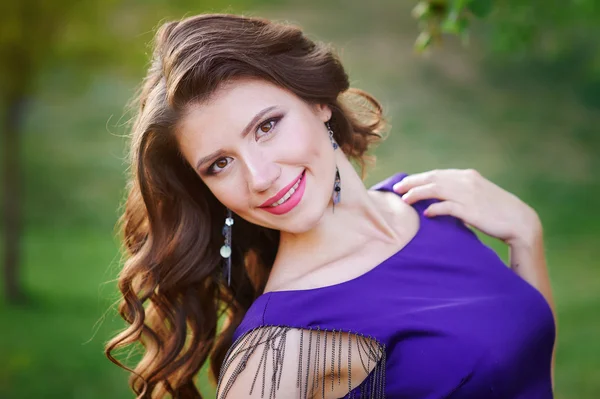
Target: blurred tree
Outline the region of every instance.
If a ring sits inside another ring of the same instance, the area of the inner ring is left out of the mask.
[[[142,52],[131,51],[131,46],[142,47],[139,42],[142,38],[139,34],[143,26],[148,24],[143,18],[150,18],[155,25],[160,16],[167,16],[168,2],[151,3],[156,12],[140,12],[140,6],[114,0],[102,0],[79,2],[75,0],[21,0],[0,2],[0,107],[0,118],[2,122],[3,154],[3,186],[4,196],[3,207],[4,241],[5,247],[3,265],[5,298],[11,304],[25,301],[25,294],[19,284],[20,240],[22,228],[21,207],[21,189],[24,176],[20,172],[19,156],[21,151],[19,144],[28,103],[35,97],[42,75],[58,71],[68,71],[70,79],[66,82],[72,86],[63,88],[81,90],[86,87],[86,81],[92,79],[94,70],[115,64],[122,68],[139,69],[145,59]],[[192,2],[180,2],[190,6]],[[131,33],[131,28],[140,30]]]
[[[4,175],[3,180],[4,196],[3,211],[5,236],[4,281],[7,302],[16,303],[24,300],[24,294],[19,284],[19,276],[18,272],[21,229],[20,205],[22,201],[20,197],[21,175],[19,166],[19,138],[22,128],[27,102],[34,91],[36,78],[41,69],[45,59],[52,56],[58,35],[70,16],[69,12],[75,1],[28,1],[3,1],[0,12],[0,57],[3,61],[0,65],[0,81],[2,89],[0,93],[0,103],[2,110],[4,145]]]

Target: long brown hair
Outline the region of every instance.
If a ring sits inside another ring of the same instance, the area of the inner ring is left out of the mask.
[[[202,398],[194,383],[195,376],[210,355],[211,379],[216,380],[234,332],[252,303],[264,290],[278,247],[280,233],[236,218],[233,233],[231,287],[222,278],[222,259],[218,253],[223,239],[221,231],[226,211],[179,152],[174,133],[178,121],[190,105],[207,101],[222,83],[240,77],[264,79],[290,91],[309,104],[327,104],[332,110],[331,126],[336,140],[346,155],[360,167],[363,178],[366,164],[372,159],[366,156],[369,145],[380,140],[385,124],[380,103],[367,93],[349,87],[348,77],[339,59],[327,44],[313,42],[305,36],[299,27],[258,18],[226,14],[205,14],[163,24],[156,33],[151,64],[134,103],[136,111],[130,138],[130,174],[124,212],[119,221],[123,241],[124,265],[117,281],[122,297],[119,304],[119,312],[129,326],[106,344],[105,352],[110,361],[132,372],[129,383],[138,398],[162,398],[169,393],[172,397]],[[118,348],[143,345],[143,356],[133,370],[112,356]],[[222,332],[217,329],[221,315],[225,315]]]

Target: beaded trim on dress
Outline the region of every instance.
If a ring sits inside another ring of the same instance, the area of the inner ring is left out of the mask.
[[[227,353],[219,375],[217,389],[217,399],[225,399],[239,376],[249,363],[256,367],[256,372],[248,389],[251,396],[255,389],[261,388],[261,398],[265,397],[265,390],[268,390],[268,398],[284,398],[297,397],[303,399],[332,398],[331,393],[337,388],[337,392],[343,389],[343,398],[369,398],[380,399],[385,398],[385,378],[386,346],[373,337],[350,331],[321,329],[320,327],[303,328],[275,325],[262,325],[246,332],[235,341]],[[299,334],[299,353],[295,393],[279,391],[288,334],[292,331]],[[352,387],[352,365],[357,366],[359,362],[367,376],[357,385]],[[342,383],[342,356],[347,364],[347,377]],[[261,371],[262,373],[261,387],[254,386]],[[360,359],[352,358],[352,349],[357,349]],[[261,346],[263,351],[259,358],[253,356]],[[267,365],[270,361],[271,376],[266,376]],[[331,337],[330,353],[328,353],[328,335]],[[229,377],[224,381],[225,374]],[[308,352],[303,355],[308,346]],[[346,388],[340,387],[347,384]]]

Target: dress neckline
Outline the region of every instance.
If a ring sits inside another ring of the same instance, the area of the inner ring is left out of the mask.
[[[262,293],[257,299],[269,295],[281,295],[293,293],[305,293],[321,291],[328,289],[334,289],[349,285],[361,280],[367,278],[395,258],[401,255],[405,255],[416,243],[420,238],[423,233],[425,221],[425,217],[419,209],[414,204],[410,205],[415,209],[418,215],[419,223],[418,229],[411,239],[403,246],[391,255],[367,271],[356,277],[337,283],[324,286],[304,289],[295,289],[270,291]],[[404,173],[398,173],[374,185],[369,190],[385,191],[394,192],[392,186],[408,175]]]

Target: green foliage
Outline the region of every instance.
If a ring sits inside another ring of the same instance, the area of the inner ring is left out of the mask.
[[[161,22],[203,12],[225,12],[260,2],[249,0],[218,0],[202,1],[180,0],[176,2],[159,1],[139,2],[128,2],[121,0],[91,0],[87,1],[65,0],[10,0],[1,2],[0,11],[0,60],[0,87],[4,88],[2,96],[33,92],[43,73],[66,73],[71,78],[65,80],[64,90],[83,90],[94,76],[94,72],[98,72],[108,67],[116,68],[139,76],[141,68],[147,62],[149,54],[143,50],[150,41],[154,30]]]
[[[562,84],[570,87],[582,102],[591,107],[600,108],[600,40],[600,4],[595,0],[581,0],[574,2],[549,2],[545,0],[507,0],[500,2],[492,0],[421,0],[413,8],[412,15],[418,22],[421,32],[413,45],[418,52],[424,52],[441,43],[444,35],[459,36],[466,45],[471,36],[475,36],[489,57],[491,68],[501,74],[513,68],[537,68],[537,72],[532,75],[541,84]]]
[[[79,2],[72,0],[52,1],[23,0],[2,2],[2,9],[0,13],[0,57],[3,61],[0,65],[0,77],[4,96],[22,95],[35,89],[37,75],[47,66],[49,61],[59,62],[78,60],[84,62],[89,58],[79,52],[83,47],[89,52],[94,52],[105,46],[107,35],[98,33],[106,30],[100,29],[108,12],[114,8],[116,1],[112,0],[89,2]]]
[[[468,41],[470,21],[474,17],[485,18],[492,10],[493,0],[423,0],[418,2],[412,11],[413,17],[418,20],[421,32],[415,43],[415,47],[417,51],[422,52],[426,50],[434,43],[440,42],[443,34],[450,34],[460,36],[464,43]]]
[[[593,32],[598,32],[600,24],[600,6],[596,0],[582,0],[575,2],[549,2],[545,0],[524,1],[520,0],[509,0],[498,2],[491,0],[420,0],[413,9],[413,16],[419,23],[421,31],[428,32],[435,41],[440,41],[443,34],[463,35],[468,34],[468,28],[472,20],[478,18],[487,18],[486,23],[492,33],[490,45],[496,50],[510,52],[523,48],[531,50],[543,43],[539,42],[547,35],[552,39],[564,44],[571,43],[575,38],[584,39],[585,35],[591,39],[599,36],[589,36]],[[427,49],[417,46],[419,50]]]
[[[493,6],[493,0],[472,0],[467,3],[466,8],[473,13],[476,17],[483,18],[487,16],[491,13]]]
[[[443,34],[450,34],[461,36],[464,42],[468,39],[470,21],[473,16],[482,17],[486,16],[491,10],[491,4],[492,0],[421,0],[413,9],[412,14],[414,18],[418,20],[421,31],[420,35],[415,43],[415,48],[420,52],[427,50],[433,43],[440,42]]]

